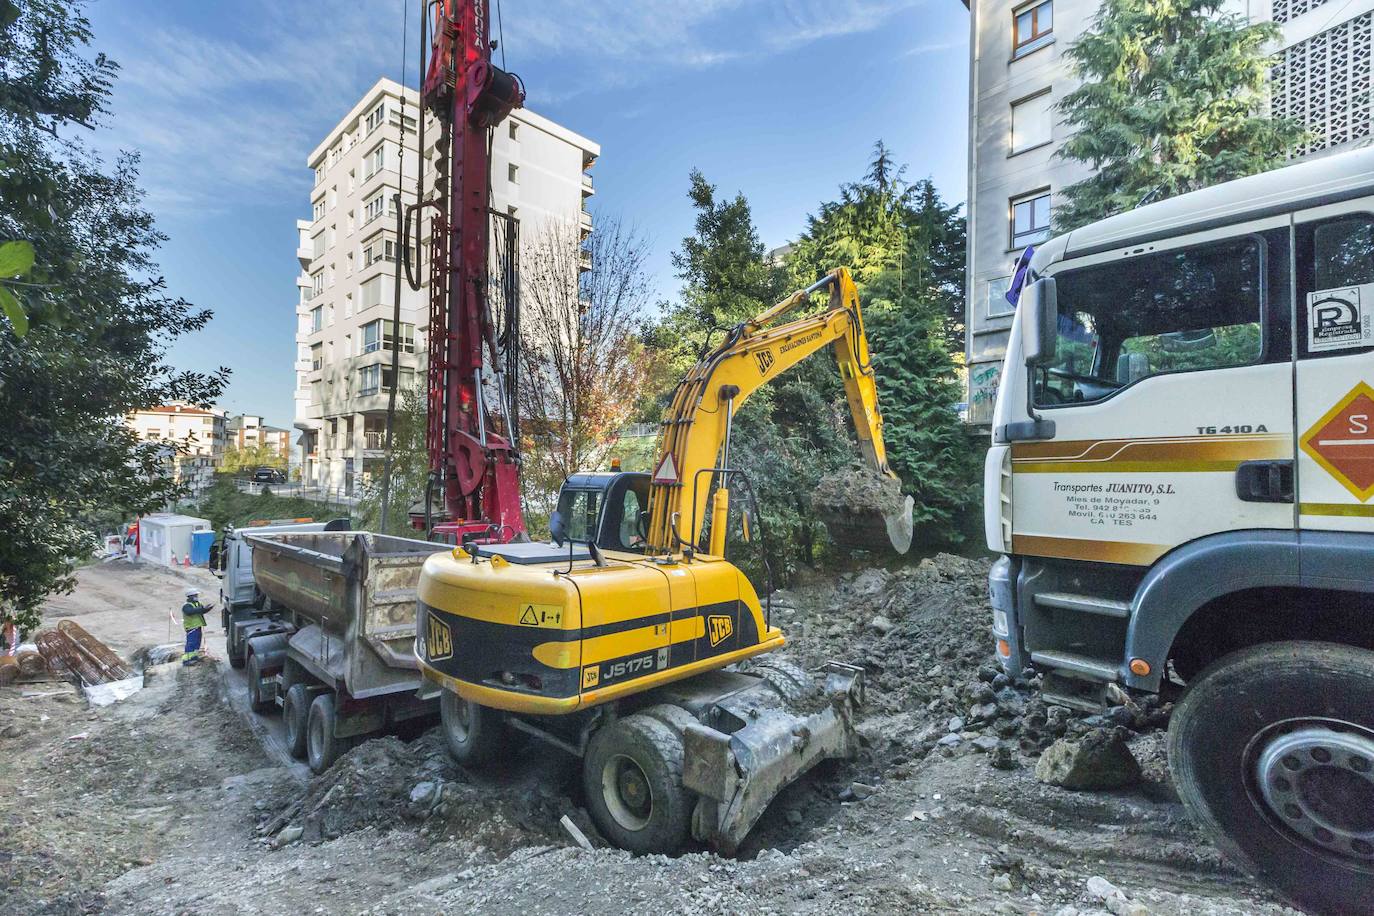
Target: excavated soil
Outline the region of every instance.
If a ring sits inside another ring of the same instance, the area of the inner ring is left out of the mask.
[[[869,677],[859,760],[824,764],[778,797],[736,860],[697,850],[677,858],[637,857],[604,846],[583,812],[576,760],[537,744],[524,745],[495,773],[470,773],[450,761],[437,730],[407,742],[390,736],[360,744],[317,778],[266,755],[229,695],[242,683],[226,669],[188,669],[112,707],[90,711],[74,694],[25,699],[13,688],[0,688],[0,737],[13,720],[23,738],[0,738],[0,814],[0,870],[7,913],[556,913],[733,913],[936,912],[1064,914],[1107,912],[1098,877],[1121,890],[1112,911],[1165,914],[1274,914],[1290,912],[1227,864],[1188,821],[1169,784],[1161,743],[1168,708],[1120,706],[1097,718],[1043,706],[1033,678],[1008,678],[990,664],[985,562],[942,556],[893,572],[873,569],[776,593],[772,613],[790,635],[789,656],[810,667],[831,659],[862,664]],[[1036,757],[1055,737],[1121,728],[1144,771],[1140,783],[1108,792],[1072,792],[1041,784],[1031,774]],[[594,851],[581,850],[559,823],[566,814],[592,839]]]

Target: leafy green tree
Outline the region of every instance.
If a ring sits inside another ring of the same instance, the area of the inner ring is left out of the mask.
[[[104,115],[117,67],[103,55],[85,56],[92,36],[80,2],[49,0],[0,1],[0,240],[20,241],[32,249],[32,265],[16,271],[4,266],[1,288],[24,299],[22,319],[7,307],[0,325],[0,547],[0,616],[32,629],[44,596],[73,586],[73,562],[90,554],[98,542],[89,520],[112,510],[131,515],[164,506],[180,496],[158,444],[140,443],[122,419],[132,411],[176,400],[206,405],[220,393],[227,370],[210,375],[175,371],[165,359],[171,339],[201,329],[211,315],[167,293],[151,258],[162,237],[141,202],[134,156],[120,156],[108,168],[71,137],[74,125],[96,126]]]
[[[850,266],[859,289],[884,418],[889,464],[915,499],[915,519],[939,540],[957,542],[970,508],[976,505],[980,451],[953,410],[962,393],[953,352],[962,351],[965,228],[959,205],[946,205],[929,179],[909,184],[881,141],[864,179],[841,187],[839,199],[822,204],[791,253],[788,263],[797,284],[808,283],[835,266]]]
[[[1250,23],[1241,15],[1220,13],[1224,0],[1104,0],[1087,32],[1068,49],[1067,56],[1081,85],[1058,103],[1072,134],[1058,154],[1090,166],[1093,175],[1062,190],[1053,218],[1057,231],[1065,231],[1136,206],[1281,165],[1289,153],[1307,137],[1303,127],[1289,120],[1268,117],[1264,112],[1266,79],[1274,60],[1265,51],[1281,34],[1273,23]]]
[[[412,507],[423,504],[429,473],[429,457],[426,441],[426,425],[427,409],[425,391],[418,386],[399,390],[393,428],[390,503],[387,522],[383,527],[381,508],[382,496],[381,461],[377,460],[378,469],[363,489],[354,513],[362,529],[406,537],[424,537],[411,526],[409,513]]]
[[[287,456],[268,444],[258,444],[242,448],[234,447],[226,450],[218,469],[220,473],[235,474],[243,472],[251,472],[261,467],[269,467],[286,470],[288,463]]]

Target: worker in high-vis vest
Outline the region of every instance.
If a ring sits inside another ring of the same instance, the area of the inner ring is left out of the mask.
[[[205,615],[209,608],[202,604],[199,598],[199,589],[193,587],[186,590],[186,601],[182,607],[183,623],[185,631],[185,644],[182,665],[190,665],[199,662],[203,655],[202,644],[204,628],[206,624]]]

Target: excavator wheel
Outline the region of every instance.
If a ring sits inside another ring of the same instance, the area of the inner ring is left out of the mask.
[[[796,704],[815,689],[812,678],[797,665],[784,659],[770,659],[754,662],[749,671],[757,674],[779,694],[788,705]]]
[[[451,754],[458,763],[471,767],[482,767],[492,762],[509,744],[509,730],[499,712],[464,699],[451,691],[443,690],[440,700],[442,729]]]
[[[687,840],[695,798],[682,786],[683,744],[678,730],[645,711],[617,720],[594,733],[583,761],[583,781],[588,811],[600,832],[616,846],[638,854],[676,854]]]

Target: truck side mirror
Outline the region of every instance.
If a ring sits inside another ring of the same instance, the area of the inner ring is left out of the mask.
[[[549,521],[550,534],[555,544],[560,547],[567,541],[567,532],[565,520],[560,512],[555,510],[551,515]]]
[[[1050,363],[1055,358],[1058,333],[1058,312],[1056,280],[1052,277],[1044,277],[1034,282],[1023,291],[1020,299],[1023,333],[1023,347],[1026,365],[1032,368]]]

